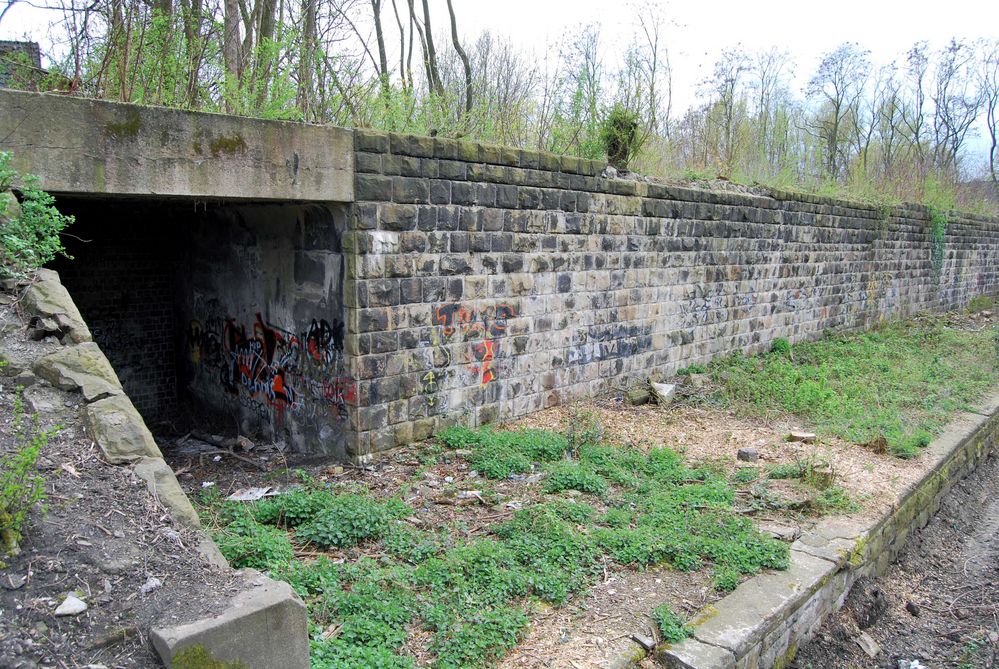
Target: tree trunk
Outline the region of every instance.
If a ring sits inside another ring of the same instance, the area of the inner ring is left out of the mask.
[[[297,99],[297,104],[305,121],[311,120],[312,106],[314,95],[314,72],[316,60],[316,48],[317,0],[303,0],[303,18],[302,41],[299,58],[299,69]]]
[[[223,35],[223,58],[225,69],[225,107],[228,112],[233,112],[230,96],[239,85],[241,70],[241,46],[239,25],[240,17],[238,0],[224,0]]]
[[[443,96],[444,92],[443,86],[440,78],[435,47],[433,40],[428,0],[422,0],[423,12],[424,19],[423,20],[426,45],[426,58],[428,70],[428,75],[431,89],[440,96]]]
[[[473,104],[472,89],[472,72],[470,62],[468,57],[461,45],[458,35],[456,24],[456,19],[454,10],[452,0],[447,0],[447,5],[450,17],[451,33],[454,47],[463,65],[465,81],[465,112],[471,114]]]

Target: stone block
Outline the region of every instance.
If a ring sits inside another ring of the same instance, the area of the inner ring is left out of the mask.
[[[355,196],[358,201],[379,201],[388,202],[392,200],[392,187],[393,180],[388,177],[363,174],[357,174],[355,181]]]
[[[107,396],[123,393],[121,385],[112,367],[96,343],[85,342],[64,348],[36,360],[33,365],[32,370],[36,375],[63,390],[74,391],[79,390],[86,401],[91,402]]]
[[[670,669],[735,669],[735,657],[731,651],[688,638],[681,642],[674,644],[663,644],[656,649],[655,656],[659,664]]]
[[[224,612],[216,616],[181,625],[151,628],[150,636],[155,650],[167,667],[173,667],[178,656],[201,652],[202,656],[216,662],[240,663],[248,669],[308,669],[310,665],[307,615],[305,606],[287,583],[273,580],[260,574],[248,573],[248,581],[243,591],[232,599]]]
[[[53,270],[41,269],[36,272],[34,280],[25,291],[21,303],[28,311],[42,317],[57,319],[58,327],[63,333],[62,338],[74,343],[92,342],[91,334],[79,311],[65,287],[61,284],[58,274]]]
[[[88,432],[97,444],[108,461],[113,464],[122,464],[135,462],[143,458],[163,458],[153,437],[129,398],[122,394],[109,397],[89,404],[85,411],[85,422]]]
[[[171,468],[162,458],[146,457],[136,462],[133,468],[134,473],[145,482],[149,491],[169,512],[176,521],[189,527],[196,528],[200,527],[200,521],[196,512],[180,486]]]

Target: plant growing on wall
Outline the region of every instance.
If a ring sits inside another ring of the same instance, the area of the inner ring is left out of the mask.
[[[607,155],[609,163],[618,170],[627,170],[630,159],[640,150],[639,115],[619,104],[614,106],[602,124],[600,132],[600,138]]]
[[[0,152],[0,271],[4,276],[22,277],[47,263],[60,254],[66,255],[59,234],[74,221],[73,217],[61,214],[55,206],[54,198],[39,187],[38,177],[31,174],[21,175],[10,166],[11,154],[7,152]],[[18,189],[21,196],[19,203],[10,191],[13,187]]]

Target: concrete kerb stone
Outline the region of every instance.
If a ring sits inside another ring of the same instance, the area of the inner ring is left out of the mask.
[[[43,270],[34,286],[45,286],[35,292],[36,297],[25,301],[26,308],[40,315],[65,314],[76,336],[67,338],[72,344],[36,361],[32,368],[38,376],[65,390],[79,390],[86,400],[85,421],[88,430],[111,464],[132,464],[133,471],[176,522],[197,531],[199,552],[213,568],[229,569],[229,564],[210,537],[202,531],[198,515],[159,450],[146,425],[123,390],[111,365],[98,346],[90,340],[89,330],[56,273]],[[306,669],[310,665],[306,609],[290,586],[253,572],[246,590],[233,598],[225,612],[216,617],[172,628],[154,629],[152,635],[156,648],[169,668],[175,651],[191,645],[199,645],[214,658],[222,660],[239,660],[248,667]]]
[[[187,649],[201,648],[216,662],[239,662],[248,669],[306,669],[310,666],[307,613],[305,606],[287,583],[276,581],[248,570],[251,577],[250,586],[234,597],[223,614],[182,625],[151,629],[151,639],[154,647],[167,667],[173,667],[178,654]]]
[[[758,575],[741,584],[733,593],[703,612],[691,638],[676,644],[661,644],[652,652],[660,665],[677,669],[764,669],[787,666],[801,644],[807,641],[827,616],[840,608],[854,582],[862,576],[881,573],[894,561],[912,530],[924,526],[936,511],[944,494],[959,480],[969,474],[999,443],[999,393],[993,393],[968,413],[961,414],[949,423],[942,436],[929,445],[922,455],[934,465],[902,494],[897,504],[871,523],[841,518],[824,519],[792,544],[790,570]],[[628,651],[613,667],[637,667],[642,658]]]

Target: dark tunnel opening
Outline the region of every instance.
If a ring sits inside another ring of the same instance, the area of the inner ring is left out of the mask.
[[[58,197],[60,210],[77,218],[63,241],[70,258],[60,258],[52,263],[139,412],[154,431],[179,433],[195,427],[283,442],[294,450],[345,458],[347,405],[353,400],[344,348],[343,259],[341,240],[345,222],[345,207],[331,204],[205,202],[176,199],[122,199]]]

